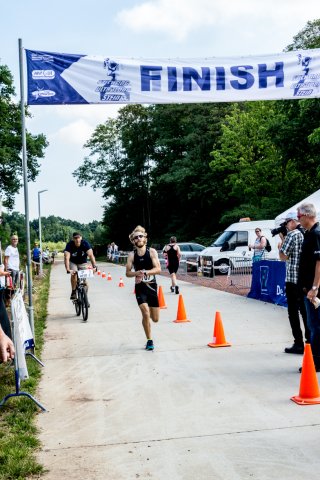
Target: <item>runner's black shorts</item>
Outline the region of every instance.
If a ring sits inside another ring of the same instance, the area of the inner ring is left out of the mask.
[[[174,273],[176,274],[179,268],[179,264],[178,262],[174,262],[174,263],[168,265],[168,267],[167,267],[170,274]]]
[[[145,283],[147,282],[140,282],[142,283],[135,284],[135,292],[138,305],[140,305],[144,303],[147,303],[149,307],[159,307],[158,297],[157,292],[157,283],[155,282]]]

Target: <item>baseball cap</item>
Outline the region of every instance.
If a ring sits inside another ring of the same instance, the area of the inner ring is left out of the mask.
[[[288,222],[291,220],[293,220],[298,221],[297,214],[296,212],[289,212],[286,216],[285,221]]]
[[[72,236],[74,237],[72,238],[76,238],[81,236],[82,235],[78,232],[74,232]]]

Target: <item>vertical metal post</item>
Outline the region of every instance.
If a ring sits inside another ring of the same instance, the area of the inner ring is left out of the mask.
[[[29,312],[29,321],[34,340],[35,342],[34,321],[34,312],[32,294],[32,286],[31,263],[30,238],[29,210],[28,189],[27,162],[26,136],[25,117],[24,83],[23,66],[23,54],[22,39],[18,39],[19,51],[19,59],[20,81],[21,122],[22,140],[22,162],[23,178],[24,194],[25,216],[26,239],[28,282],[28,297],[29,303],[28,308]]]
[[[41,217],[40,198],[40,194],[47,191],[48,190],[40,190],[42,191],[38,191],[38,215],[39,221],[38,219],[39,233],[40,259],[40,276],[42,276],[43,272],[43,267],[42,248],[42,236],[41,221]]]

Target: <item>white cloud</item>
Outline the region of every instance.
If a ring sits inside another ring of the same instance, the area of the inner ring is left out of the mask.
[[[82,119],[78,119],[61,128],[56,132],[50,135],[49,136],[49,142],[61,142],[63,146],[63,144],[71,144],[81,146],[89,139],[93,132],[94,127],[84,120]]]
[[[228,40],[236,41],[237,32],[249,25],[253,31],[259,31],[259,24],[263,24],[264,30],[267,24],[271,35],[276,29],[288,30],[288,24],[297,29],[302,28],[308,20],[312,20],[320,17],[320,2],[316,0],[306,0],[302,3],[298,0],[270,0],[266,2],[254,0],[227,0],[223,2],[219,0],[149,0],[129,8],[121,10],[115,20],[123,27],[137,33],[155,32],[159,34],[164,34],[173,39],[182,42],[193,32],[205,28],[210,27],[227,31],[234,31],[234,36]]]

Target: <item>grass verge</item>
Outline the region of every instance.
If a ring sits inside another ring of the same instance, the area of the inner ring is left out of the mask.
[[[35,416],[39,409],[28,397],[11,397],[0,410],[0,480],[24,480],[28,478],[39,478],[44,471],[42,466],[37,462],[35,457],[36,449],[40,446],[35,425]],[[43,338],[46,321],[49,290],[51,265],[44,265],[45,276],[40,279],[34,279],[34,296],[33,294],[35,335],[36,342],[35,355],[40,359],[43,345]],[[29,375],[29,379],[22,381],[20,388],[35,397],[41,374],[41,366],[27,355],[27,363]],[[14,369],[7,365],[0,365],[0,400],[6,395],[15,392]]]

